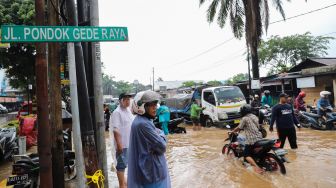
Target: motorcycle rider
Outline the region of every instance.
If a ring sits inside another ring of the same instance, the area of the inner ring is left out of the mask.
[[[264,96],[263,94],[261,101],[262,105],[263,106],[267,105],[271,107],[272,105],[272,97],[270,96],[270,92],[269,90],[265,90],[264,92]]]
[[[258,141],[262,139],[262,135],[259,129],[258,117],[253,114],[252,113],[252,106],[247,104],[243,106],[240,109],[241,114],[243,117],[240,123],[233,131],[233,133],[236,133],[242,130],[244,130],[246,138],[246,143],[244,151],[244,156],[245,160],[251,164],[256,172],[258,173],[262,173],[263,169],[259,167],[256,163],[253,158],[253,154],[254,144]]]
[[[270,126],[270,131],[273,132],[273,126],[276,121],[277,130],[281,143],[280,147],[283,148],[285,143],[286,138],[288,137],[289,142],[292,149],[297,149],[297,142],[296,131],[294,125],[295,124],[299,129],[299,131],[301,127],[296,117],[295,117],[293,108],[288,104],[288,95],[284,93],[279,94],[280,99],[280,103],[273,107],[272,112],[272,114]]]
[[[323,120],[326,121],[327,119],[325,115],[326,115],[326,111],[331,108],[333,107],[331,105],[328,98],[330,94],[331,96],[331,92],[327,91],[323,91],[321,92],[320,93],[321,98],[318,100],[317,104],[317,108],[318,114],[322,116]]]
[[[255,94],[253,101],[251,103],[251,107],[254,108],[258,108],[262,105],[261,104],[260,98],[258,94]]]
[[[304,98],[306,97],[306,93],[303,91],[301,91],[295,100],[295,109],[301,111],[306,111],[305,103]]]

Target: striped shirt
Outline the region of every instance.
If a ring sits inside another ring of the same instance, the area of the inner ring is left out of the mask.
[[[247,115],[243,117],[238,127],[240,128],[238,129],[244,130],[246,138],[246,144],[248,145],[252,145],[256,142],[262,139],[262,135],[260,131],[259,130],[259,122],[258,117],[252,114],[247,114]]]

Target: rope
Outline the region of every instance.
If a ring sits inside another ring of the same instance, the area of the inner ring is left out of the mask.
[[[97,170],[92,176],[88,175],[85,172],[85,177],[90,180],[88,183],[85,183],[88,185],[92,183],[96,184],[97,186],[97,188],[104,188],[104,182],[105,178],[101,170]]]

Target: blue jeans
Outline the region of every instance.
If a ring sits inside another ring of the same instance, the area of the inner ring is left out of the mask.
[[[116,168],[118,172],[124,172],[127,167],[128,161],[128,148],[124,148],[121,154],[118,154],[117,152],[116,156],[117,160],[117,164]]]

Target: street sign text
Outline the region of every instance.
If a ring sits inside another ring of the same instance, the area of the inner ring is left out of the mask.
[[[85,27],[77,26],[24,26],[6,25],[1,27],[2,31],[1,35],[2,39],[2,42],[66,42],[99,41],[128,41],[128,31],[126,27],[93,27],[83,26]]]

